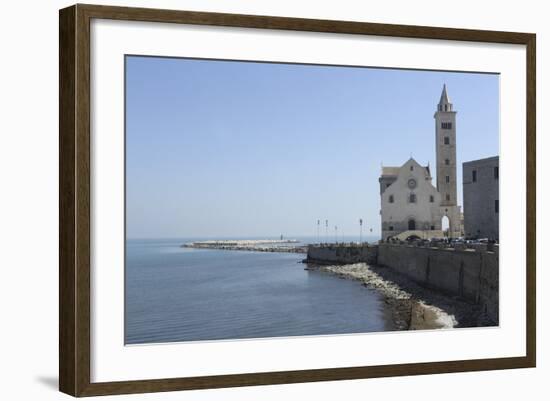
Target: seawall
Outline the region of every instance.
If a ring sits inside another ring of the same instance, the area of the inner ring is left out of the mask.
[[[379,245],[377,264],[382,266],[386,266],[425,286],[439,290],[451,295],[460,297],[470,302],[481,305],[483,310],[491,320],[498,324],[498,246],[494,247],[493,251],[469,249],[437,248],[385,243]]]
[[[477,246],[473,248],[440,246],[436,247],[428,246],[410,245],[403,243],[381,243],[377,245],[360,245],[328,244],[323,246],[315,245],[309,247],[306,262],[327,265],[362,263],[387,267],[400,274],[425,287],[437,290],[451,296],[456,296],[480,307],[490,320],[498,325],[499,294],[498,261],[499,255],[498,246]]]
[[[377,245],[359,244],[321,244],[319,245],[309,245],[307,252],[307,257],[306,262],[324,265],[351,264],[358,263],[377,264],[378,247]]]

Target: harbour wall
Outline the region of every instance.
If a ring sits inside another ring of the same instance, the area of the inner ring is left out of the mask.
[[[458,296],[473,303],[479,304],[491,320],[498,324],[498,256],[498,246],[494,246],[492,252],[485,249],[458,249],[450,247],[436,248],[383,243],[379,245],[377,265],[386,266],[400,273],[425,286],[439,290],[454,296]]]
[[[356,244],[321,244],[319,245],[312,245],[308,247],[306,262],[324,265],[349,264],[359,263],[377,264],[378,249],[378,245]]]
[[[404,275],[421,285],[441,291],[452,296],[456,296],[481,306],[483,310],[492,321],[498,324],[498,303],[499,299],[498,286],[498,260],[499,256],[498,245],[493,245],[488,250],[486,245],[471,248],[442,246],[436,247],[428,246],[410,245],[403,243],[382,243],[378,245],[358,245],[328,244],[323,246],[315,245],[309,247],[306,262],[322,264],[339,264],[360,263],[375,264],[387,267]]]

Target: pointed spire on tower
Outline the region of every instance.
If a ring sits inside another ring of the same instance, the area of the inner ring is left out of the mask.
[[[447,93],[446,84],[444,84],[442,91],[441,97],[440,100],[440,104],[449,103],[450,103],[450,101]]]
[[[452,104],[449,97],[447,93],[446,84],[444,84],[438,106],[438,111],[452,111]]]

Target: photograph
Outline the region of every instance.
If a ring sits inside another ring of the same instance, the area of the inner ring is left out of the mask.
[[[499,206],[500,78],[499,73],[451,71],[175,57],[125,54],[124,62],[124,172],[125,176],[124,345],[341,335],[418,330],[451,330],[499,326]]]
[[[550,366],[550,348],[540,344],[550,320],[550,301],[544,278],[550,255],[536,239],[547,227],[545,173],[550,171],[545,98],[550,82],[539,74],[550,69],[550,25],[544,2],[482,2],[340,1],[336,2],[220,0],[99,1],[95,4],[34,0],[3,3],[2,121],[0,153],[2,169],[2,306],[2,400],[56,401],[98,396],[101,401],[277,401],[392,400],[453,401],[546,399]]]

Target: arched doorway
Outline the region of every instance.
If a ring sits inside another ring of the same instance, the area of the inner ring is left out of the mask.
[[[444,215],[442,218],[441,224],[441,228],[444,236],[447,237],[449,237],[450,231],[450,221],[448,217],[449,216]]]
[[[415,220],[411,218],[410,220],[409,218],[408,225],[408,230],[416,230],[416,224]]]
[[[422,239],[417,235],[411,235],[407,237],[406,240],[408,242],[417,241]]]

